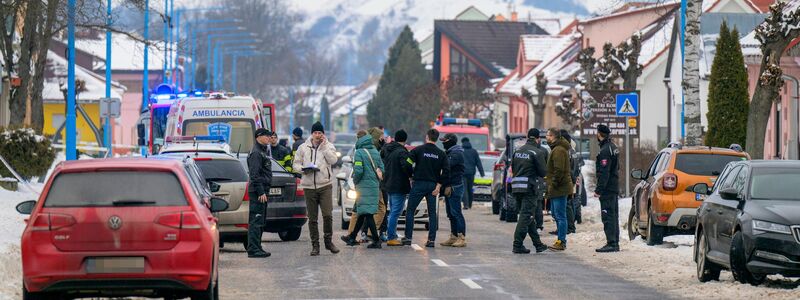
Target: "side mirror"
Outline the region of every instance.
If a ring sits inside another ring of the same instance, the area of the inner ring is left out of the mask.
[[[698,183],[693,186],[692,191],[693,192],[698,194],[707,195],[709,194],[710,190],[709,186],[705,183]]]
[[[644,180],[646,179],[642,170],[638,169],[635,169],[631,171],[631,176],[633,179]]]
[[[16,207],[16,209],[20,214],[29,215],[31,214],[36,205],[36,201],[34,200],[29,200],[19,203]]]
[[[137,124],[137,130],[138,142],[138,146],[144,146],[146,145],[145,138],[146,134],[145,125],[143,124]]]
[[[228,202],[221,198],[216,197],[212,197],[210,201],[211,206],[210,208],[211,212],[219,212],[227,210],[229,206]]]
[[[345,156],[343,157],[342,158],[342,162],[345,163],[352,163],[352,158],[349,156]]]
[[[346,180],[347,178],[346,173],[344,172],[339,172],[336,176],[337,179],[342,180]]]
[[[735,188],[730,187],[724,189],[719,192],[721,198],[725,200],[733,200],[740,201],[741,199],[739,196],[739,191]]]
[[[210,191],[213,193],[217,193],[221,189],[221,185],[215,182],[209,181],[208,183]]]

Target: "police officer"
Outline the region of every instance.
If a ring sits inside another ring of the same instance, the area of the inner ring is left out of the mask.
[[[271,132],[271,155],[278,163],[280,165],[289,172],[292,172],[292,151],[288,148],[284,146],[279,144],[279,140],[278,136],[276,132]]]
[[[610,134],[611,132],[608,126],[601,124],[597,128],[597,136],[600,146],[600,150],[596,159],[596,163],[597,185],[594,193],[595,197],[599,197],[601,205],[601,217],[607,241],[606,245],[596,250],[596,252],[615,252],[619,251],[619,226],[618,222],[619,218],[618,191],[618,157],[619,151],[616,145],[611,141]]]
[[[265,224],[268,196],[272,178],[271,163],[269,153],[269,149],[271,134],[268,129],[260,128],[255,131],[255,144],[248,156],[247,160],[249,172],[249,200],[249,220],[247,249],[248,257],[254,258],[269,257],[271,254],[263,249],[261,245],[261,240]]]
[[[547,154],[546,150],[542,149],[539,137],[540,133],[538,129],[533,128],[528,131],[528,139],[527,143],[514,152],[512,160],[512,169],[514,173],[512,179],[511,186],[519,213],[518,221],[516,225],[512,253],[526,254],[531,252],[523,244],[526,235],[530,236],[537,254],[548,248],[541,240],[537,231],[537,223],[533,216],[534,210],[539,204],[540,199],[544,197],[545,187],[543,178],[546,174],[545,158]]]

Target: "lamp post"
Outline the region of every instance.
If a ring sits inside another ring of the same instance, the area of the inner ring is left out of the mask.
[[[219,85],[219,72],[221,64],[220,60],[219,47],[226,44],[235,43],[245,44],[257,42],[261,41],[253,38],[255,35],[251,33],[232,33],[230,34],[217,35],[216,37],[221,39],[217,41],[210,40],[209,47],[214,49],[212,54],[213,62],[213,68],[211,68],[210,84],[213,86],[213,89],[218,89]],[[238,38],[250,37],[243,39]]]
[[[164,13],[162,18],[164,23],[163,28],[163,36],[165,47],[163,65],[163,69],[162,82],[167,84],[168,62],[167,64],[168,58],[168,52],[169,45],[168,47],[169,40],[168,42],[169,36],[168,38],[169,32],[169,24],[172,20],[169,20],[169,0],[164,0]]]
[[[220,48],[218,52],[214,52],[217,56],[218,68],[215,68],[215,88],[222,90],[226,89],[224,87],[225,81],[223,77],[224,75],[224,63],[226,54],[235,54],[232,52],[239,51],[245,51],[243,50],[255,51],[257,46],[252,44],[246,45],[240,45],[229,47],[224,47],[227,41],[220,41],[220,43],[214,47]],[[242,43],[242,41],[233,41],[238,43]],[[244,44],[248,44],[245,41]]]
[[[148,107],[149,93],[149,78],[148,61],[149,45],[148,47],[149,39],[149,0],[145,0],[144,21],[144,53],[143,57],[144,63],[142,91],[143,96],[142,101],[141,111],[145,111]]]
[[[111,42],[112,34],[110,29],[112,21],[112,0],[107,0],[106,31],[106,42],[105,81],[105,98],[111,98],[112,64],[112,57]],[[104,137],[104,143],[108,150],[105,156],[109,156],[113,149],[113,145],[111,131],[111,118],[106,118],[103,129]]]
[[[231,82],[232,88],[231,90],[236,93],[238,89],[237,86],[237,75],[238,59],[241,57],[250,57],[263,55],[267,55],[271,54],[267,52],[263,52],[252,50],[240,50],[238,51],[234,51],[230,53],[232,56]],[[255,47],[251,49],[256,49]]]
[[[175,29],[175,45],[176,43],[175,52],[175,58],[180,57],[180,47],[178,46],[180,42],[181,32],[181,21],[183,13],[199,11],[212,10],[221,10],[225,8],[217,5],[212,7],[192,8],[191,9],[183,8],[179,8],[175,10],[175,20],[176,24]],[[215,23],[234,22],[240,20],[204,20],[206,21],[196,22],[193,24]],[[189,27],[193,22],[187,22],[187,30],[190,32],[187,34],[187,38],[191,38],[191,27]],[[180,82],[184,85],[186,85],[186,73],[184,73],[183,80]],[[173,69],[177,66],[174,63],[172,67]],[[190,89],[194,89],[193,84]],[[191,53],[192,55],[195,53]]]
[[[67,160],[73,160],[77,159],[76,146],[76,129],[75,98],[76,87],[75,84],[75,10],[76,0],[67,0],[68,20],[68,74],[67,85],[68,87],[66,103],[66,156]]]
[[[188,26],[194,25],[205,24],[220,23],[239,22],[239,20],[234,19],[232,20],[207,20],[199,22],[189,22],[187,25],[189,33],[189,37],[191,40],[190,52],[191,59],[190,68],[191,88],[192,90],[196,88],[196,65],[197,61],[196,57],[197,43],[197,33],[207,31],[224,31],[243,30],[246,28],[240,27],[215,27],[210,28],[206,27],[200,28],[193,28]]]
[[[207,37],[207,52],[206,81],[206,85],[207,89],[212,83],[211,79],[213,75],[211,71],[212,61],[213,57],[212,54],[213,42],[215,38],[224,38],[247,37],[253,35],[250,33],[239,32],[241,33],[231,33],[209,34]]]

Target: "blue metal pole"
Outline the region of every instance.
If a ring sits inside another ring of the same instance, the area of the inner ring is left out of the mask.
[[[217,78],[219,62],[219,48],[218,46],[214,46],[213,55],[213,70],[211,79],[213,90],[218,90]]]
[[[106,23],[107,27],[106,34],[106,60],[105,64],[106,68],[105,73],[105,98],[111,98],[112,64],[112,53],[111,44],[112,34],[110,29],[112,18],[112,0],[107,0],[107,18]],[[111,131],[111,118],[109,117],[105,119],[104,134],[104,143],[108,150],[107,154],[112,152],[113,146]]]
[[[237,61],[239,56],[238,54],[234,54],[232,58],[232,90],[235,94],[237,91],[237,77],[236,79],[237,73]]]
[[[165,0],[164,3],[163,30],[163,36],[165,49],[164,54],[163,69],[162,82],[167,84],[167,77],[168,67],[167,63],[168,57],[167,50],[169,41],[168,40],[168,28],[169,0]]]
[[[682,57],[681,62],[685,62],[685,42],[686,20],[687,4],[687,0],[681,0],[681,56]],[[684,88],[682,83],[681,86],[681,122],[681,140],[685,139],[686,134],[685,121],[685,93]]]
[[[148,56],[149,51],[148,47],[149,41],[149,0],[145,0],[145,4],[144,37],[145,46],[144,44],[144,65],[143,76],[142,91],[143,95],[142,102],[141,111],[145,111],[148,107],[149,99],[149,65],[148,67],[149,60]]]
[[[76,137],[76,130],[75,97],[76,93],[75,78],[75,10],[76,0],[67,0],[68,18],[68,72],[67,85],[68,87],[66,103],[66,160],[77,160]]]
[[[168,24],[169,34],[169,43],[168,52],[168,65],[170,77],[169,76],[168,82],[174,84],[173,78],[177,79],[174,73],[174,62],[173,49],[175,41],[175,37],[173,34],[172,20],[173,20],[175,15],[174,6],[174,0],[169,0],[170,6],[170,16]]]
[[[196,89],[196,57],[197,41],[196,37],[197,33],[197,30],[190,30],[190,31],[192,35],[191,58],[191,87],[192,89]]]
[[[212,46],[213,35],[209,34],[207,37],[207,55],[206,76],[205,81],[206,85],[206,89],[212,89],[211,86],[211,77],[212,55],[212,50],[213,44]]]

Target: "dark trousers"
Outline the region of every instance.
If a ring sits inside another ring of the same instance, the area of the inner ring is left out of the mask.
[[[576,222],[581,223],[582,223],[582,201],[581,196],[582,198],[582,192],[579,191],[578,194],[574,195],[573,204],[575,214],[574,214]]]
[[[608,193],[606,194],[601,194],[600,198],[601,210],[601,219],[603,224],[604,230],[608,244],[618,245],[619,241],[619,209],[618,194]]]
[[[576,218],[575,214],[576,214],[574,202],[575,202],[575,200],[574,196],[567,196],[567,226],[568,232],[575,232],[576,230],[575,223],[576,225]]]
[[[465,208],[470,209],[472,208],[472,205],[474,197],[474,193],[473,189],[475,176],[474,174],[470,175],[464,175],[465,181],[465,188],[463,198],[463,204]]]
[[[536,205],[534,209],[535,220],[537,225],[539,228],[543,228],[544,208],[545,203],[543,197],[540,197],[536,199]]]
[[[309,227],[308,225],[311,240],[314,245],[319,244],[318,216],[321,210],[323,221],[324,242],[331,242],[333,229],[332,222],[332,185],[328,186],[315,189],[304,189],[306,203],[309,221]]]
[[[379,238],[373,214],[362,214],[358,216],[356,223],[356,228],[360,228],[364,226],[368,227],[372,235],[372,239],[374,243],[377,243]],[[350,233],[349,237],[351,240],[355,239],[358,232],[358,230],[354,230],[354,231]]]
[[[267,203],[261,203],[258,199],[259,196],[254,193],[249,193],[249,210],[248,231],[247,240],[248,238],[247,251],[250,254],[255,254],[264,251],[261,244],[262,236],[266,222],[266,217]]]
[[[513,247],[518,248],[523,247],[523,243],[526,236],[530,236],[534,246],[543,244],[537,231],[538,224],[533,216],[535,211],[539,205],[539,201],[533,192],[529,192],[527,193],[514,193],[514,197],[516,200],[516,204],[519,211],[519,215],[514,235]]]
[[[427,206],[429,217],[429,224],[428,241],[435,241],[436,233],[438,229],[437,206],[437,198],[431,194],[436,187],[436,183],[429,181],[414,181],[408,199],[408,204],[406,210],[405,237],[410,240],[412,239],[414,223],[414,213],[422,201],[423,197],[427,199]]]

